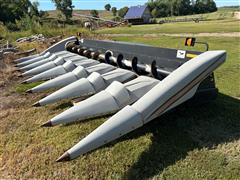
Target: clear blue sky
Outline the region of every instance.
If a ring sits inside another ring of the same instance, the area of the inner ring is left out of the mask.
[[[140,5],[141,5],[147,2],[147,0],[73,0],[73,4],[75,7],[75,9],[95,9],[99,10],[104,9],[104,5],[108,3],[109,3],[113,6],[117,7],[118,9],[125,6]],[[38,7],[42,10],[51,10],[55,9],[55,7],[51,0],[37,0],[40,4],[40,7]],[[240,5],[239,0],[215,0],[215,3],[216,1],[218,7],[223,6],[229,6],[236,5]],[[35,1],[36,0],[31,0],[31,1]]]

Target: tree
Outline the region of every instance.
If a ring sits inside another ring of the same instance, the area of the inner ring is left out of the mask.
[[[159,9],[157,7],[153,9],[151,13],[152,17],[155,18],[161,17],[159,11]]]
[[[216,3],[212,0],[196,0],[194,8],[194,11],[197,13],[204,13],[213,12],[217,11]]]
[[[72,4],[72,0],[51,0],[54,2],[57,9],[58,10],[65,16],[66,21],[69,21],[72,16],[72,14],[74,6]]]
[[[194,10],[197,14],[202,13],[204,13],[206,11],[204,7],[205,6],[203,1],[201,0],[196,0],[194,8]]]
[[[157,0],[155,1],[154,1],[147,3],[149,9],[151,13],[154,18],[163,17],[170,16],[171,14],[172,7],[172,3],[171,1]]]
[[[106,4],[105,6],[105,10],[110,11],[111,9],[111,5],[110,4]]]
[[[147,3],[149,9],[151,13],[151,14],[154,18],[165,17],[170,15],[170,6],[171,8],[169,1],[163,1],[157,0],[159,1],[154,1]]]
[[[192,8],[190,0],[176,0],[174,1],[173,2],[173,15],[179,16],[180,15],[187,15],[192,14]]]
[[[217,8],[215,2],[212,0],[166,0],[155,0],[153,1],[149,1],[147,4],[151,13],[153,16],[154,17],[160,17],[171,16],[175,15],[176,16],[193,14],[213,12],[217,10]]]
[[[91,10],[90,13],[93,17],[97,17],[98,19],[99,15],[99,14],[97,10]]]
[[[123,18],[124,18],[124,17],[128,11],[129,8],[128,7],[124,7],[120,9],[119,8],[118,15]]]
[[[214,12],[218,10],[216,4],[213,0],[208,0],[208,11],[210,12]]]
[[[116,7],[112,7],[111,12],[112,10],[113,16],[115,16],[117,15],[117,8]]]
[[[34,3],[33,1],[30,7],[29,16],[31,17],[35,16],[39,17],[40,16],[38,8],[39,4],[39,2],[38,1],[34,1]]]
[[[9,23],[15,23],[15,20],[18,20],[26,14],[28,14],[28,11],[31,5],[31,2],[28,0],[12,0],[8,1],[4,0],[0,0],[0,22],[1,20],[4,24]]]
[[[182,3],[180,7],[179,11],[181,15],[186,15],[193,14],[193,9],[192,2],[189,0],[182,0]]]

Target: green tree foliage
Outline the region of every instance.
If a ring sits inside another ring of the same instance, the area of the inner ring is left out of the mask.
[[[111,19],[114,21],[120,22],[122,19],[122,18],[118,16],[115,16],[115,17]]]
[[[124,18],[124,17],[128,11],[129,8],[128,7],[124,7],[118,10],[118,15],[123,18]]]
[[[31,17],[35,16],[39,17],[40,15],[38,8],[39,4],[38,1],[34,1],[30,6],[29,15]]]
[[[111,12],[112,10],[113,16],[115,16],[117,15],[117,8],[116,7],[112,7]]]
[[[20,18],[24,16],[24,15],[29,13],[29,9],[32,5],[30,1],[28,0],[7,0],[9,1],[4,0],[0,0],[0,22],[1,20],[4,24],[11,23],[15,23],[15,19],[16,20],[22,19]]]
[[[187,15],[191,14],[195,14],[213,12],[217,10],[217,8],[215,2],[212,0],[195,0],[197,1],[191,0],[152,0],[147,3],[152,15],[154,18],[172,16]]]
[[[106,4],[105,6],[105,10],[110,11],[111,9],[111,5],[110,4]]]
[[[154,5],[151,11],[151,13],[154,18],[161,17],[165,17],[169,15],[170,14],[170,10],[168,4],[162,2],[158,2],[156,6]]]
[[[205,13],[217,11],[216,3],[212,0],[196,0],[194,8],[194,11],[197,13]]]
[[[36,33],[37,31],[37,29],[39,29],[41,25],[41,24],[40,20],[38,16],[34,16],[30,17],[29,15],[25,15],[25,16],[20,19],[21,20],[16,20],[16,27],[20,30],[31,30],[32,33]],[[11,29],[8,27],[10,30],[15,30],[13,29],[12,29],[13,27]]]
[[[192,9],[194,8],[192,8],[190,0],[176,0],[172,2],[173,10],[172,14],[177,16],[182,15],[186,15],[191,14],[193,13]]]
[[[93,17],[97,17],[98,19],[99,15],[99,12],[96,10],[91,10],[90,13]]]
[[[16,31],[22,29],[29,29],[36,28],[41,24],[41,20],[40,18],[43,13],[44,12],[40,13],[38,9],[39,3],[36,1],[32,2],[32,4],[30,0],[10,0],[8,1],[4,0],[0,0],[0,19],[7,28],[12,31]]]
[[[72,14],[74,6],[72,4],[72,0],[51,0],[55,3],[56,9],[60,11],[65,17],[66,21],[69,21],[72,16]]]

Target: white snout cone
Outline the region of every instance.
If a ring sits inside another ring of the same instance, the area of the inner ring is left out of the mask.
[[[73,57],[78,55],[71,53],[66,53],[68,54],[58,55],[54,54],[49,57],[36,62],[20,68],[21,71],[26,71],[24,72],[31,70],[47,63],[55,60],[58,61],[60,57],[61,58],[63,59]]]
[[[25,82],[28,83],[34,82],[42,80],[45,80],[57,77],[58,76],[65,74],[74,70],[77,66],[81,66],[85,68],[91,66],[93,66],[99,64],[99,62],[95,60],[87,59],[88,60],[83,60],[79,59],[81,60],[73,62],[70,60],[69,60],[62,65],[59,65],[52,68],[34,76],[33,77],[26,80]]]
[[[111,114],[116,112],[127,105],[132,104],[140,98],[156,85],[159,81],[155,79],[145,76],[141,76],[137,78],[124,84],[119,82],[115,81],[109,86],[104,90],[85,100],[77,104],[73,107],[58,115],[52,119],[48,122],[46,124],[51,126],[63,123],[69,123],[83,120],[104,115]]]
[[[23,67],[28,65],[39,61],[50,57],[51,55],[52,54],[48,52],[44,54],[45,55],[35,57],[19,63],[16,65],[19,67]]]
[[[18,63],[17,66],[20,67],[24,67],[28,65],[32,64],[45,59],[51,57],[49,56],[56,55],[58,57],[59,57],[69,54],[73,54],[73,53],[66,51],[61,51],[59,52],[53,53],[47,52],[42,55],[39,56],[28,60],[21,63]]]
[[[82,78],[84,78],[88,77],[91,73],[96,72],[100,74],[103,74],[112,71],[116,69],[114,66],[108,64],[102,63],[99,64],[94,66],[92,66],[85,68],[83,66],[79,66],[71,72],[67,73],[55,78],[41,84],[28,91],[33,92],[39,92],[47,90],[53,88],[58,88],[63,87],[72,83]]]
[[[45,55],[45,53],[41,55],[40,54],[36,54],[25,57],[24,57],[14,60],[15,63],[19,64],[23,62],[25,62],[38,57]]]
[[[63,99],[74,98],[86,96],[94,94],[104,89],[110,84],[114,81],[125,82],[129,81],[137,77],[136,74],[130,71],[122,69],[116,69],[116,70],[100,75],[101,74],[95,72],[91,74],[88,78],[83,78],[73,83],[72,83],[65,87],[55,92],[44,98],[37,103],[35,103],[36,106],[49,104]]]
[[[86,137],[70,149],[60,157],[57,161],[64,161],[68,160],[73,159],[79,156],[97,148],[118,138],[142,126],[152,120],[154,117],[159,116],[167,111],[177,104],[183,103],[185,101],[191,98],[194,94],[192,91],[196,91],[198,85],[210,74],[225,61],[226,57],[226,51],[207,51],[187,62],[174,71],[162,81],[160,82],[153,88],[141,98],[131,106],[127,106],[120,111],[96,129]]]
[[[80,57],[76,55],[74,56],[66,57],[62,58],[64,57],[58,57],[56,60],[48,62],[32,69],[27,71],[21,75],[26,76],[31,76],[36,75],[53,68],[59,65],[62,65],[68,61],[76,62],[75,61],[87,60],[87,58]]]

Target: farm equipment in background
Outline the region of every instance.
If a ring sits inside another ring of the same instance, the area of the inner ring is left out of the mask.
[[[226,60],[226,53],[224,50],[204,52],[155,47],[147,45],[112,41],[105,41],[82,39],[78,40],[75,36],[70,38],[63,40],[40,54],[16,60],[17,65],[24,71],[23,76],[28,76],[24,83],[33,82],[43,80],[49,80],[27,91],[31,93],[39,92],[54,88],[58,90],[35,103],[34,106],[41,106],[59,101],[63,99],[87,98],[41,125],[47,127],[75,122],[110,114],[115,114],[82,140],[62,155],[57,161],[65,161],[70,160],[106,144],[142,126],[165,113],[186,102],[198,102],[214,100],[217,96],[218,90],[215,86],[213,71],[221,65]],[[197,43],[195,39],[189,38],[185,41],[187,46],[192,46]]]
[[[88,19],[87,20],[86,22],[85,20],[84,27],[90,30],[92,30],[97,29],[101,27],[108,27],[110,28],[119,26],[124,25],[126,25],[126,21],[117,22],[117,21],[110,20],[98,17],[88,16],[90,15],[84,15],[76,13],[73,13],[73,16],[80,17],[84,19]]]

